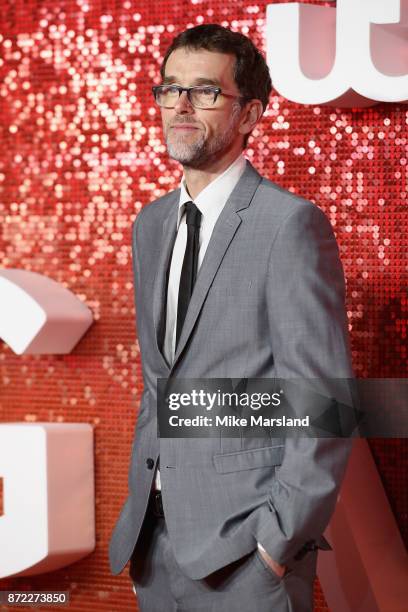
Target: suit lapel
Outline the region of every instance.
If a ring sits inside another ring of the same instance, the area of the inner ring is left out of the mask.
[[[174,243],[176,235],[177,214],[180,190],[178,189],[168,196],[172,199],[167,203],[168,209],[162,225],[161,232],[157,235],[161,245],[160,250],[160,254],[155,277],[153,293],[153,317],[156,347],[167,370],[170,367],[162,352],[166,319],[167,285],[167,276]]]
[[[171,369],[173,370],[183,350],[192,331],[209,289],[226,251],[242,221],[238,213],[242,209],[248,207],[262,178],[247,160],[246,169],[232,192],[221,213],[214,228],[206,253],[198,274],[175,355]]]

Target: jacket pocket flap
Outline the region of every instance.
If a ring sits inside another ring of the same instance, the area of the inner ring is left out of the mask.
[[[261,448],[222,454],[217,454],[213,456],[215,468],[218,473],[226,473],[257,468],[280,465],[282,463],[284,452],[284,445],[268,447]]]

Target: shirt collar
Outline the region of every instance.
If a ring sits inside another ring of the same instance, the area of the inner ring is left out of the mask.
[[[236,185],[245,169],[246,163],[244,156],[240,153],[239,155],[226,170],[207,185],[198,195],[193,201],[202,214],[204,222],[210,222],[217,219],[225,204],[229,196]],[[178,211],[177,230],[184,212],[184,204],[192,199],[187,190],[184,174],[180,183],[180,195]]]

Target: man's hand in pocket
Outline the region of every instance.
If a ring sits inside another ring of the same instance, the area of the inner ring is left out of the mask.
[[[265,550],[262,546],[262,545],[258,543],[258,547],[259,553],[270,568],[275,573],[281,578],[283,577],[287,569],[285,565],[281,565],[274,561]]]

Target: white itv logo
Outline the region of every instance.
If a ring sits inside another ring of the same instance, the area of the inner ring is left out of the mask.
[[[274,87],[283,96],[292,101],[303,104],[323,104],[341,107],[364,107],[380,102],[408,102],[408,0],[337,0],[337,8],[297,3],[267,5],[267,59]]]
[[[3,482],[3,513],[0,517],[0,578],[21,574],[27,575],[48,572],[73,562],[89,554],[95,548],[94,507],[93,431],[89,424],[23,423],[0,424],[0,476]]]
[[[7,343],[16,354],[63,354],[70,353],[92,324],[93,318],[91,310],[72,292],[51,278],[35,272],[18,269],[0,269],[0,339]]]

